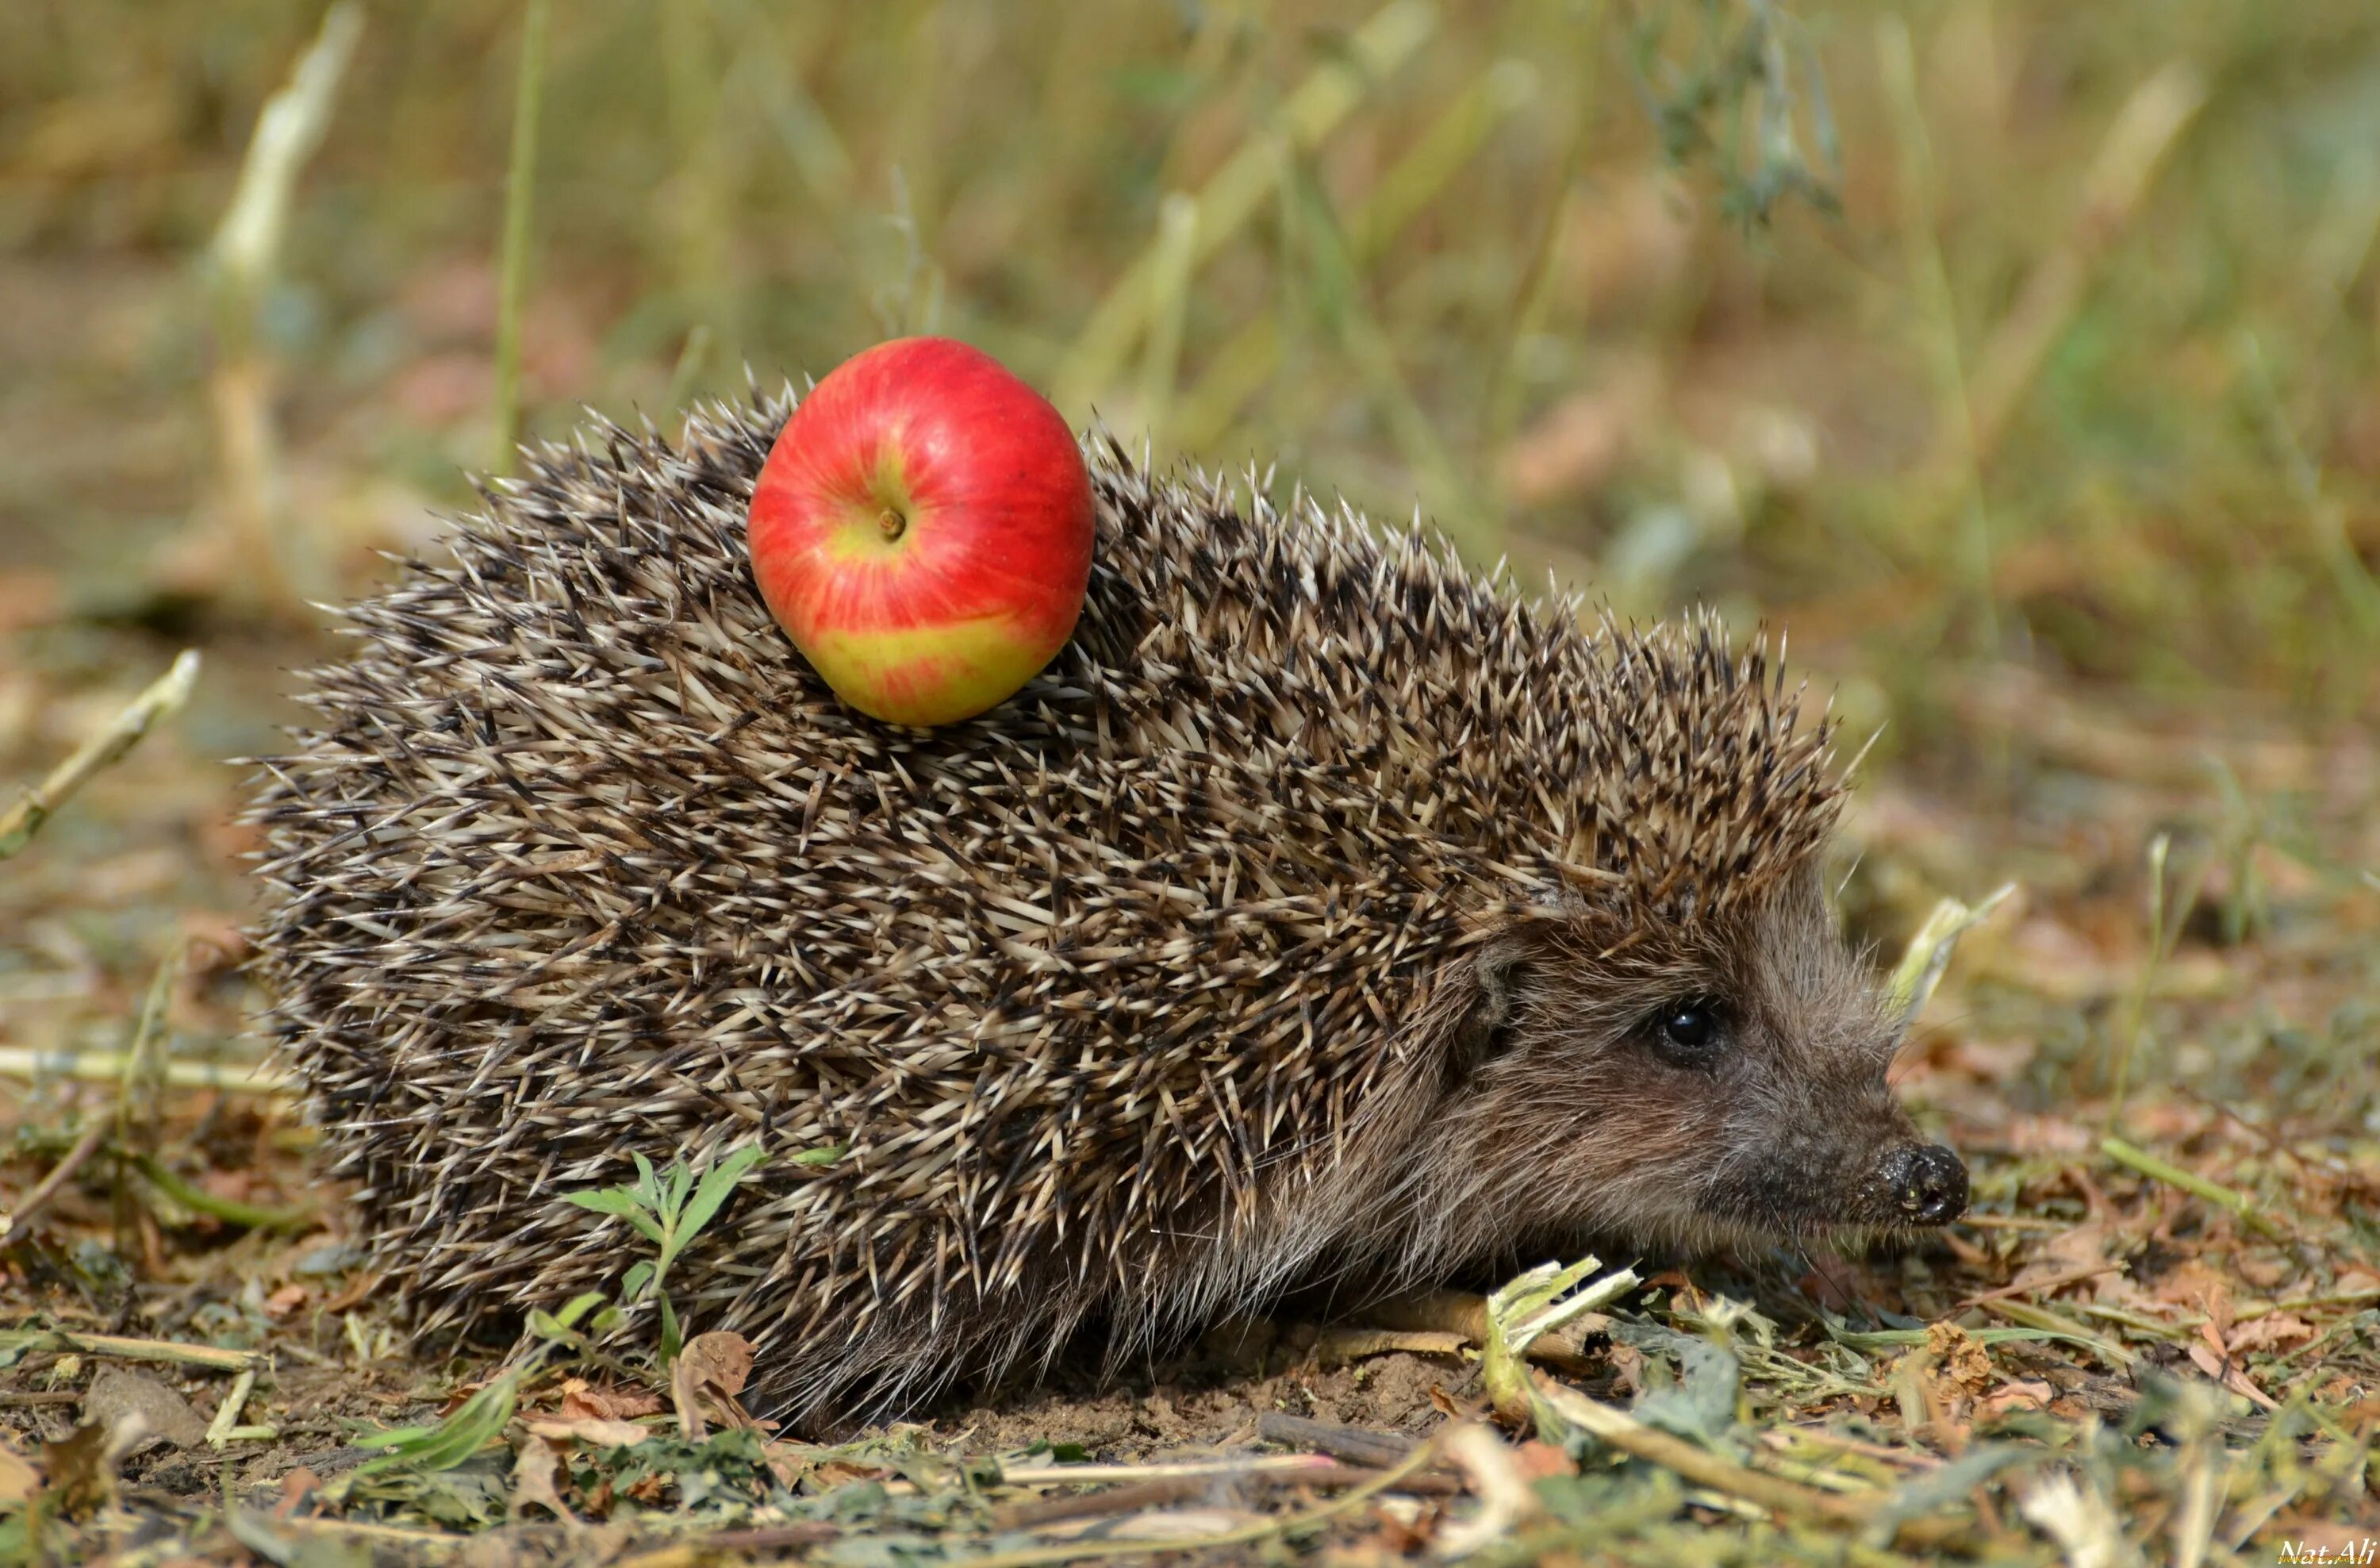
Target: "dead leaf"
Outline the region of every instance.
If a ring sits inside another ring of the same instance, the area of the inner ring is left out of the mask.
[[[0,1510],[21,1506],[39,1489],[42,1482],[41,1473],[32,1464],[4,1446],[0,1446]]]
[[[2063,1117],[2020,1113],[2010,1117],[2002,1136],[2013,1154],[2020,1156],[2080,1155],[2095,1147],[2096,1135],[2084,1124]]]
[[[1634,1346],[1616,1343],[1610,1351],[1609,1359],[1614,1378],[1614,1393],[1621,1397],[1632,1397],[1643,1390],[1645,1359],[1642,1351]]]
[[[377,1271],[367,1271],[353,1278],[341,1291],[322,1303],[322,1311],[335,1315],[351,1310],[376,1294],[382,1276]]]
[[[582,1380],[571,1379],[564,1384],[559,1414],[564,1420],[596,1419],[623,1422],[662,1412],[664,1403],[658,1395],[644,1388],[589,1385]]]
[[[1954,1322],[1945,1320],[1933,1323],[1927,1330],[1926,1352],[1932,1363],[1934,1380],[1947,1391],[1973,1398],[1994,1383],[1994,1373],[1988,1352],[1970,1332]]]
[[[655,1435],[655,1429],[630,1422],[589,1416],[565,1420],[532,1419],[527,1423],[528,1429],[537,1437],[562,1440],[577,1440],[598,1448],[631,1447]]]
[[[2281,1259],[2266,1257],[2235,1258],[2234,1269],[2242,1279],[2258,1289],[2269,1291],[2281,1284],[2292,1272],[2290,1266]]]
[[[2087,1221],[2049,1236],[2033,1249],[2034,1260],[2028,1264],[2026,1273],[2037,1269],[2044,1274],[2099,1270],[2114,1263],[2108,1253],[2112,1227],[2105,1221]]]
[[[511,1494],[507,1506],[507,1518],[517,1521],[525,1506],[540,1506],[567,1525],[581,1523],[560,1497],[556,1481],[559,1455],[540,1436],[534,1436],[516,1448]]]
[[[301,1466],[289,1472],[284,1478],[281,1497],[273,1512],[273,1518],[285,1521],[295,1516],[299,1509],[321,1485],[320,1477],[311,1469]]]
[[[2228,1329],[2232,1314],[2228,1280],[2197,1258],[2185,1259],[2155,1282],[2150,1298],[2172,1306],[2179,1306],[2204,1313],[2220,1332]]]
[[[696,1335],[686,1343],[679,1358],[679,1366],[691,1366],[699,1385],[732,1396],[740,1394],[746,1386],[754,1361],[754,1347],[744,1336],[729,1331],[712,1331]]]
[[[2316,1330],[2295,1314],[2270,1313],[2240,1325],[2228,1335],[2226,1342],[2228,1353],[2236,1356],[2253,1350],[2272,1348],[2313,1337]]]
[[[852,1481],[885,1479],[892,1473],[882,1467],[860,1465],[839,1460],[818,1465],[810,1472],[821,1491],[830,1490]]]
[[[2268,1410],[2278,1410],[2278,1404],[2252,1381],[2241,1368],[2204,1343],[2192,1343],[2186,1346],[2190,1359],[2208,1378]]]
[[[789,1491],[796,1489],[802,1477],[809,1472],[813,1465],[812,1451],[804,1445],[777,1440],[766,1442],[763,1450],[766,1462],[781,1484]]]
[[[285,1319],[303,1306],[309,1295],[308,1286],[293,1282],[285,1285],[267,1296],[262,1306],[266,1316],[276,1320]]]
[[[1577,1465],[1563,1449],[1537,1439],[1532,1439],[1519,1445],[1515,1454],[1515,1463],[1521,1474],[1531,1482],[1549,1477],[1577,1475]]]
[[[86,1518],[112,1501],[115,1489],[115,1467],[124,1452],[112,1447],[110,1428],[94,1422],[79,1427],[63,1440],[43,1443],[42,1467],[49,1480],[49,1489],[56,1495],[61,1513],[69,1519]],[[127,1427],[137,1441],[137,1420]]]
[[[754,1357],[751,1342],[731,1331],[712,1331],[698,1335],[687,1342],[672,1367],[672,1396],[683,1435],[694,1441],[707,1436],[708,1427],[700,1406],[703,1396],[709,1395],[726,1419],[738,1426],[752,1425],[735,1399],[747,1383]]]
[[[2007,1383],[1983,1400],[1977,1409],[1982,1416],[1997,1416],[2014,1410],[2046,1409],[2056,1393],[2046,1381],[2026,1380]]]

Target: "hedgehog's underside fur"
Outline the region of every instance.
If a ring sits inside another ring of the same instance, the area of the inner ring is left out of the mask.
[[[1820,845],[1839,805],[1822,727],[1804,726],[1760,655],[1730,655],[1716,626],[1583,632],[1572,605],[1536,606],[1415,537],[1315,506],[1155,477],[1101,439],[1086,447],[1099,503],[1097,565],[1073,641],[1020,696],[979,719],[931,734],[889,729],[840,705],[772,624],[749,577],[743,519],[750,487],[790,402],[696,418],[679,447],[609,427],[540,455],[453,537],[453,565],[411,565],[394,588],[350,611],[356,657],[310,677],[320,725],[270,764],[261,805],[275,899],[260,941],[274,1028],[374,1229],[375,1259],[438,1327],[615,1284],[634,1238],[561,1195],[625,1179],[631,1153],[701,1163],[747,1143],[771,1154],[669,1282],[689,1330],[738,1329],[759,1343],[761,1389],[797,1406],[910,1397],[953,1376],[1044,1354],[1090,1316],[1134,1342],[1375,1254],[1396,1274],[1498,1250],[1495,1215],[1427,1220],[1391,1155],[1434,1116],[1481,954],[1517,921],[1560,931],[1577,962],[1658,968],[1685,936],[1745,920]]]

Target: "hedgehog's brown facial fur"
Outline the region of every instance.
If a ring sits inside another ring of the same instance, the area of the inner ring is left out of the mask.
[[[1527,1255],[1591,1243],[1694,1252],[1732,1243],[1896,1230],[1948,1222],[1964,1209],[1966,1173],[1949,1150],[1927,1145],[1890,1093],[1887,1076],[1900,1031],[1881,1008],[1863,965],[1834,931],[1810,865],[1748,908],[1711,919],[1640,930],[1623,953],[1609,954],[1609,923],[1594,919],[1527,921],[1482,950],[1473,1003],[1449,1046],[1449,1087],[1401,1191],[1418,1255],[1441,1259]]]

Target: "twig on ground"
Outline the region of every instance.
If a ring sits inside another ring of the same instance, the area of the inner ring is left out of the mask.
[[[43,1051],[21,1048],[0,1048],[0,1076],[31,1079],[57,1077],[87,1082],[113,1082],[121,1079],[131,1056],[126,1051]],[[210,1089],[228,1094],[288,1097],[298,1092],[294,1080],[262,1066],[170,1061],[163,1065],[162,1084],[170,1088]]]
[[[267,1364],[264,1352],[232,1350],[159,1340],[88,1333],[60,1329],[0,1330],[0,1352],[54,1351],[198,1367],[234,1373]]]
[[[44,823],[92,777],[125,756],[162,718],[180,709],[188,699],[200,668],[200,654],[192,649],[178,655],[167,672],[148,687],[115,717],[109,726],[54,769],[42,782],[0,815],[0,861],[19,852]]]
[[[94,1116],[76,1143],[29,1194],[23,1203],[7,1217],[4,1234],[0,1234],[0,1253],[16,1244],[28,1231],[33,1216],[96,1151],[105,1139],[110,1124],[107,1120]]]
[[[1269,1410],[1259,1413],[1256,1428],[1259,1440],[1308,1449],[1354,1465],[1389,1465],[1409,1455],[1416,1440],[1402,1436],[1296,1416],[1284,1412]]]
[[[1439,1445],[1434,1440],[1421,1445],[1400,1465],[1376,1473],[1373,1478],[1330,1501],[1295,1514],[1269,1519],[1232,1530],[1153,1542],[1146,1539],[1081,1541],[995,1553],[970,1560],[970,1568],[1035,1568],[1088,1558],[1148,1555],[1157,1550],[1182,1552],[1210,1550],[1280,1538],[1313,1527],[1357,1509],[1376,1496],[1394,1489],[1436,1462]]]

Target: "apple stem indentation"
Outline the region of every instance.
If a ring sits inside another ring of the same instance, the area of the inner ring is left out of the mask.
[[[878,520],[880,529],[887,541],[897,541],[906,529],[907,518],[896,508],[887,506],[881,510]]]

